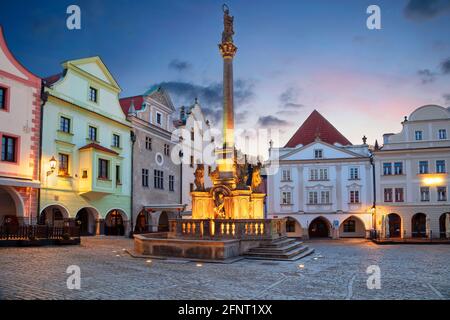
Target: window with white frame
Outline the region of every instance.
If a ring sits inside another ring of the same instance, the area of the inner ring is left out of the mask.
[[[281,198],[281,204],[284,205],[291,205],[292,203],[292,193],[289,191],[282,191]]]
[[[319,180],[318,171],[318,169],[310,169],[310,179],[311,181],[315,181]]]
[[[420,190],[420,197],[422,202],[426,202],[430,201],[430,191],[429,187],[421,187]]]
[[[428,161],[419,161],[419,174],[428,174],[429,172]]]
[[[392,188],[385,188],[384,191],[384,202],[393,202],[393,192]]]
[[[328,180],[328,169],[326,168],[322,168],[318,169],[310,169],[310,180],[313,181],[321,181]]]
[[[445,129],[439,129],[438,132],[438,139],[443,140],[447,139],[447,130]]]
[[[291,173],[290,169],[283,169],[282,172],[282,181],[291,181]]]
[[[323,150],[321,149],[315,149],[314,152],[314,157],[315,159],[319,159],[323,158]]]
[[[328,180],[328,169],[326,168],[322,168],[320,169],[319,170],[319,179],[322,180]]]
[[[418,130],[416,131],[415,132],[415,140],[418,141],[423,140],[423,131]]]
[[[438,199],[436,200],[441,201],[447,201],[447,188],[445,187],[438,187],[437,190]]]
[[[350,180],[358,180],[359,178],[359,168],[357,167],[351,167],[350,170]]]
[[[403,173],[403,163],[401,162],[394,162],[394,174],[397,175],[402,175]]]
[[[437,160],[436,163],[436,173],[446,173],[446,169],[445,160]]]
[[[316,191],[310,191],[309,193],[308,200],[308,204],[318,204],[318,192]]]
[[[330,204],[330,192],[328,191],[321,191],[321,204]]]
[[[395,202],[404,202],[404,189],[402,188],[395,188]]]
[[[388,162],[384,163],[383,164],[383,175],[391,175],[392,173],[392,163]]]
[[[360,203],[359,190],[350,190],[350,203],[354,204],[359,203]]]

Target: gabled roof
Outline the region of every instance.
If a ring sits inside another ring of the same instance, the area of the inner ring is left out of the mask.
[[[131,104],[133,101],[135,110],[138,111],[143,110],[144,101],[145,97],[150,97],[156,101],[168,107],[175,112],[175,109],[169,95],[166,92],[162,87],[158,86],[154,86],[144,93],[145,94],[130,97],[120,98],[120,104],[125,115],[128,115]]]
[[[331,145],[338,143],[342,145],[352,145],[352,143],[346,138],[325,118],[315,109],[286,144],[285,148],[293,148],[300,144],[305,146],[313,142],[317,139],[319,139]]]
[[[144,96],[142,95],[137,95],[139,96],[135,96],[123,98],[119,100],[122,109],[125,115],[128,115],[131,104],[133,102],[135,110],[138,111],[142,110],[142,108],[144,101]]]
[[[100,69],[104,76],[106,77],[107,81],[104,80],[97,77],[91,73],[85,71],[93,76],[106,83],[107,83],[113,87],[117,88],[120,92],[120,87],[117,82],[112,75],[109,70],[103,62],[99,56],[92,56],[94,57],[90,57],[79,59],[66,61],[62,64],[64,69],[66,69],[70,66],[74,66],[80,68],[81,68],[81,66],[93,63],[97,65]]]

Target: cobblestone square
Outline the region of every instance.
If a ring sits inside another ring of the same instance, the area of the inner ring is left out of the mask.
[[[309,241],[308,245],[316,250],[314,254],[295,262],[244,260],[231,264],[198,263],[173,260],[153,260],[149,262],[145,259],[133,258],[123,250],[133,248],[133,240],[113,237],[83,238],[81,246],[29,248],[0,248],[0,264],[2,268],[0,275],[0,299],[219,299],[398,299],[450,299],[450,245],[377,245],[367,240]],[[68,276],[65,271],[69,265],[78,265],[81,269],[81,290],[68,290],[66,283]],[[368,276],[365,271],[369,265],[379,265],[381,272],[381,289],[368,290],[366,283]]]

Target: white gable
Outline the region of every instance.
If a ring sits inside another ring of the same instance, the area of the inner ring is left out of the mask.
[[[91,62],[89,63],[77,65],[77,67],[98,78],[110,84],[112,84],[101,68],[100,68],[98,64],[94,62]]]
[[[0,69],[23,79],[28,80],[27,76],[23,73],[11,62],[3,51],[4,50],[0,50]]]
[[[360,156],[353,153],[325,143],[319,141],[310,144],[306,146],[296,148],[292,151],[287,153],[286,155],[282,156],[280,160],[310,160],[315,159],[315,150],[322,150],[323,159],[331,159],[352,158]]]

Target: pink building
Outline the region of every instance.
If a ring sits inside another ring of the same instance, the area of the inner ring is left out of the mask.
[[[6,225],[13,227],[22,224],[28,224],[34,222],[38,208],[38,191],[40,186],[39,167],[40,132],[41,115],[40,101],[41,79],[29,72],[17,61],[8,48],[0,26],[0,147],[1,151],[0,160],[0,226]]]

